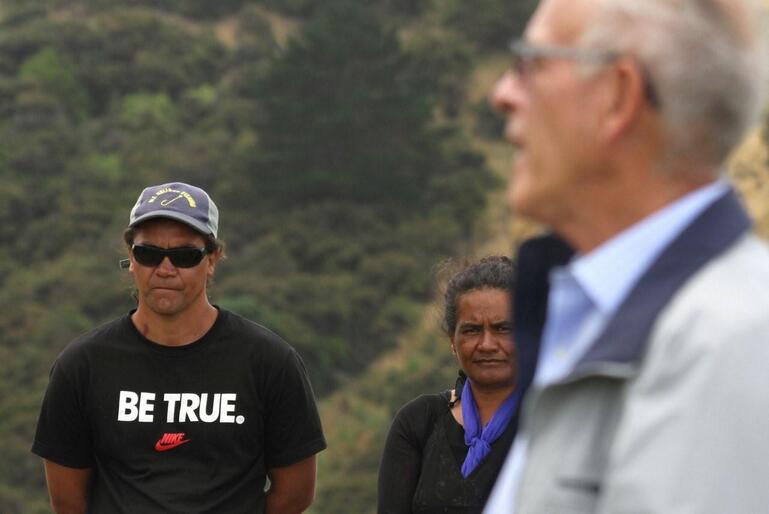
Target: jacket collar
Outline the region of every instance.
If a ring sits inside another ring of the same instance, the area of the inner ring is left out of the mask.
[[[601,334],[575,367],[573,374],[585,372],[598,363],[632,364],[640,360],[657,316],[683,284],[706,263],[726,249],[750,228],[750,222],[734,191],[730,190],[707,208],[667,247],[640,279]],[[573,250],[553,234],[528,241],[521,246],[518,255],[518,277],[514,303],[521,383],[526,387],[533,377],[546,315],[549,271],[554,267],[566,264],[573,254]]]
[[[548,234],[524,241],[519,248],[516,259],[516,278],[513,290],[513,310],[514,332],[518,357],[518,388],[527,389],[535,374],[542,334],[546,318],[549,292],[549,272],[555,267],[565,265],[575,252],[564,241],[552,234]]]

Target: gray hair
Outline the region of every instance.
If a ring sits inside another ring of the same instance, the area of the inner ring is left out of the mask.
[[[667,130],[665,136],[670,146],[667,157],[692,159],[717,169],[761,114],[764,105],[767,82],[769,55],[765,26],[765,14],[757,0],[597,0],[600,13],[594,26],[587,30],[581,41],[583,47],[631,55],[638,60],[657,94],[660,113]]]

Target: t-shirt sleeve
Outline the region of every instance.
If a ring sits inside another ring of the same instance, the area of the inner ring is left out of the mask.
[[[31,451],[36,455],[64,466],[76,468],[88,468],[93,466],[92,449],[92,436],[85,409],[82,392],[78,387],[78,381],[73,379],[58,359],[51,370],[49,383],[44,398]]]
[[[406,514],[411,512],[413,499],[419,479],[422,461],[422,452],[430,426],[434,422],[430,402],[425,395],[406,404],[396,415],[388,432],[379,468],[377,510],[378,514]]]
[[[269,386],[268,402],[265,421],[265,447],[267,468],[284,467],[294,464],[319,452],[326,448],[326,442],[324,437],[313,391],[303,362],[295,350],[291,350],[277,375],[274,383]]]

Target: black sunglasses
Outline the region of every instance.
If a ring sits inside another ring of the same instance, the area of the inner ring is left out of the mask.
[[[189,268],[197,266],[208,252],[207,248],[184,247],[165,249],[154,247],[134,244],[131,248],[135,260],[141,265],[149,267],[156,267],[163,261],[165,257],[169,258],[172,265],[178,268]],[[130,265],[130,261],[126,259],[120,261],[120,266],[125,269]]]

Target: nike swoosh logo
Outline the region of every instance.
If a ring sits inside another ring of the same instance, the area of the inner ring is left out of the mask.
[[[155,450],[159,452],[163,451],[167,451],[190,441],[190,439],[183,440],[177,441],[170,443],[164,443],[161,441],[156,442]]]

